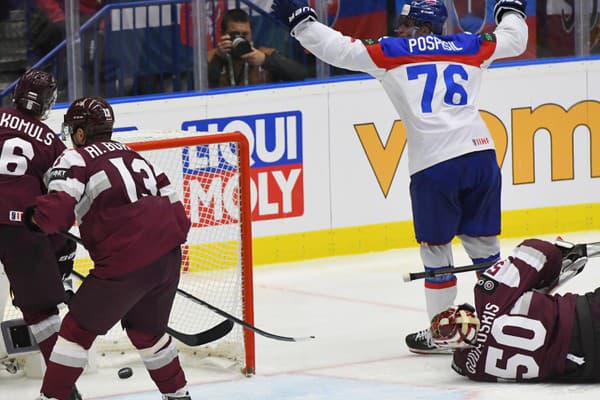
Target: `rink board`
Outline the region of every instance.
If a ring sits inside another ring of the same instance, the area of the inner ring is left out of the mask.
[[[147,132],[185,131],[190,134],[241,131],[250,141],[252,180],[252,210],[255,264],[260,264],[415,246],[409,195],[409,178],[404,127],[378,82],[363,74],[321,82],[312,81],[278,86],[259,86],[245,90],[237,89],[113,100],[119,135],[132,137]],[[598,205],[600,194],[600,101],[600,60],[591,60],[554,63],[519,64],[490,69],[485,74],[477,105],[492,134],[503,174],[503,235],[509,237],[560,231],[580,231],[600,228]],[[53,111],[49,124],[56,129],[60,126],[65,105],[60,105]]]

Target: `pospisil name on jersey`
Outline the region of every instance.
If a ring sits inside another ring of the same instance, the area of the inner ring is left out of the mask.
[[[304,214],[303,181],[302,125],[302,115],[300,111],[283,112],[183,122],[181,129],[192,132],[204,132],[213,133],[238,131],[245,135],[248,140],[250,149],[251,201],[252,221],[294,217]],[[231,144],[197,146],[188,162],[184,159],[184,184],[192,189],[190,196],[185,202],[194,226],[207,226],[225,224],[238,220],[237,156],[231,153],[236,151]]]

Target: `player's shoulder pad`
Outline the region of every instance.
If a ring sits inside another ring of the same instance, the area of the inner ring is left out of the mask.
[[[479,34],[480,39],[484,42],[496,42],[496,37],[494,33],[492,32],[483,32]]]

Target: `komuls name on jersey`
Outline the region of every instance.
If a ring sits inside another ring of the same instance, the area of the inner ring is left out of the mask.
[[[441,49],[447,51],[461,51],[464,49],[462,47],[458,47],[454,42],[441,40],[439,37],[432,35],[428,35],[426,36],[422,36],[410,38],[408,41],[409,47],[409,51],[413,54],[416,50],[420,52],[431,50],[439,50]]]
[[[16,115],[3,112],[0,116],[0,128],[6,128],[21,132],[29,136],[46,145],[51,145],[55,136],[57,136],[52,132],[47,132],[43,134],[44,127],[33,122],[25,120]]]

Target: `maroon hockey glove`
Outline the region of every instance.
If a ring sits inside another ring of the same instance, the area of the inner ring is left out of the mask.
[[[33,222],[33,215],[34,217],[36,207],[34,206],[30,206],[25,209],[23,215],[23,222],[26,227],[31,231],[36,232],[42,232],[38,225]]]

